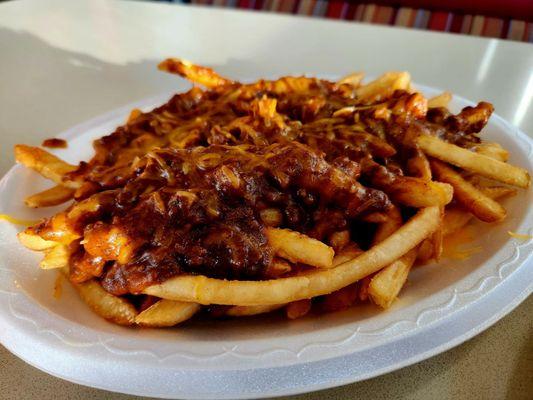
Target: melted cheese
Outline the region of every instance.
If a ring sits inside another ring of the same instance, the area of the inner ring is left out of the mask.
[[[29,220],[19,219],[11,216],[7,214],[0,214],[0,220],[3,220],[10,223],[18,225],[30,226],[35,224],[39,221],[32,220]]]
[[[510,231],[506,232],[512,237],[521,240],[529,240],[533,238],[533,236],[531,235],[525,234],[521,234]]]
[[[480,246],[468,245],[475,240],[476,235],[475,228],[468,224],[467,226],[451,235],[446,236],[443,241],[443,257],[456,260],[465,260],[482,251],[484,249]]]

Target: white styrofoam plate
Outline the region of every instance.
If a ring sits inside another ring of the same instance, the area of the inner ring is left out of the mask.
[[[278,315],[211,322],[193,321],[175,329],[159,330],[144,330],[119,327],[102,320],[91,312],[68,284],[64,283],[62,296],[57,300],[53,295],[56,272],[39,270],[37,265],[41,256],[25,249],[17,243],[16,234],[19,227],[0,221],[0,340],[5,347],[29,363],[53,375],[85,385],[126,393],[159,397],[214,398],[237,398],[264,397],[310,391],[357,381],[397,369],[437,354],[470,338],[501,318],[531,293],[533,286],[532,250],[533,240],[522,241],[509,236],[508,231],[533,234],[532,190],[520,190],[518,195],[504,203],[509,215],[503,223],[483,226],[476,240],[464,246],[484,249],[466,260],[443,260],[439,263],[413,269],[399,300],[385,313],[370,305],[356,306],[343,312],[288,321]],[[149,109],[164,102],[171,95],[165,94],[111,112],[70,129],[59,136],[69,140],[69,148],[53,152],[71,163],[92,156],[92,140],[110,132],[124,121],[133,107]],[[51,214],[62,207],[30,211],[21,199],[51,185],[35,173],[21,166],[14,166],[0,182],[0,211],[25,219],[34,219]],[[491,118],[484,132],[486,139],[497,141],[510,151],[512,163],[533,171],[533,141],[496,115]],[[472,103],[455,97],[451,108],[457,110]],[[420,90],[430,97],[440,91],[419,85]]]

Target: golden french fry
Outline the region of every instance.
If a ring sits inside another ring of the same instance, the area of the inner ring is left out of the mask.
[[[412,176],[417,177],[426,181],[432,181],[432,175],[430,165],[428,160],[426,156],[422,152],[418,152],[418,153],[408,160],[407,165],[408,170]]]
[[[133,123],[141,114],[142,116],[142,110],[138,109],[139,108],[135,108],[133,109],[132,109],[129,115],[126,123],[129,125]]]
[[[342,231],[334,232],[334,233],[330,235],[329,240],[330,244],[336,252],[338,252],[346,246],[350,241],[350,233],[347,229]]]
[[[41,269],[52,269],[68,267],[69,263],[70,253],[68,246],[59,244],[47,250],[45,255],[39,265]]]
[[[431,167],[436,176],[440,181],[445,182],[453,186],[454,190],[454,198],[464,207],[479,219],[486,222],[495,222],[503,220],[506,215],[506,211],[501,205],[484,194],[474,186],[467,181],[458,173],[441,161],[435,160],[431,160]]]
[[[499,199],[503,197],[516,195],[517,191],[517,190],[512,188],[501,186],[485,186],[487,187],[478,188],[484,195],[492,199]]]
[[[267,268],[265,275],[269,278],[276,278],[291,271],[292,267],[290,263],[280,258],[275,257]]]
[[[462,207],[458,206],[453,206],[445,209],[442,227],[443,232],[443,236],[449,235],[458,231],[462,228],[472,219],[473,215]],[[478,189],[486,196],[494,200],[507,196],[516,194],[516,190],[511,188],[503,187],[483,187]]]
[[[38,225],[27,228],[24,232],[36,235],[38,230],[38,236],[48,241],[52,241],[67,245],[71,243],[74,240],[78,239],[81,235],[73,229],[72,225],[69,223],[66,212],[60,212],[52,217],[51,219],[45,221]]]
[[[449,92],[443,92],[441,94],[431,98],[428,101],[428,108],[433,108],[442,107],[447,108],[449,103],[450,102],[452,98],[452,94]]]
[[[433,258],[434,252],[434,247],[432,238],[428,238],[421,242],[421,243],[418,249],[417,260],[418,263],[422,265],[427,263],[428,262]]]
[[[397,207],[393,205],[387,212],[387,220],[383,223],[379,225],[377,229],[372,243],[375,245],[381,242],[390,236],[402,226],[402,218],[400,212]]]
[[[348,84],[357,87],[359,87],[364,77],[364,73],[362,72],[356,72],[345,76],[336,83],[341,84]]]
[[[170,58],[165,60],[158,65],[158,68],[163,71],[179,75],[193,82],[198,83],[209,88],[212,88],[223,85],[232,84],[231,80],[222,77],[210,68],[205,67],[193,64],[188,61],[174,58]]]
[[[351,243],[345,246],[342,250],[335,254],[335,256],[333,259],[333,267],[335,267],[351,260],[365,252],[355,245]]]
[[[74,189],[80,186],[80,182],[64,180],[64,175],[77,169],[76,166],[69,164],[50,153],[39,148],[23,145],[15,145],[15,157],[17,161],[34,170],[44,177],[49,179],[58,184],[66,186]]]
[[[381,187],[383,191],[390,195],[395,202],[408,206],[418,208],[436,206],[443,206],[451,202],[453,195],[453,189],[449,184],[432,181],[426,181],[419,178],[402,176],[396,178],[393,183]]]
[[[276,304],[272,305],[268,305],[248,306],[233,306],[228,309],[225,313],[225,315],[235,317],[250,316],[262,314],[271,312],[279,309],[285,306],[285,304]]]
[[[404,285],[411,267],[416,259],[416,249],[412,249],[407,253],[391,264],[387,267],[375,274],[371,279],[368,288],[368,294],[373,302],[384,309],[389,308],[392,303],[396,298],[401,289]]]
[[[433,250],[433,252],[432,257],[437,261],[439,261],[442,255],[443,251],[443,233],[442,226],[438,226],[440,227],[431,235],[431,239]]]
[[[332,248],[321,242],[298,232],[285,229],[268,228],[267,233],[269,243],[273,249],[275,254],[294,263],[302,263],[321,268],[331,268],[334,252]]]
[[[357,283],[346,286],[343,288],[331,293],[325,296],[320,303],[320,309],[327,312],[333,312],[342,310],[348,308],[354,304],[357,300],[358,296],[358,292]]]
[[[301,275],[264,281],[243,281],[216,279],[198,275],[179,275],[160,284],[150,286],[145,289],[143,293],[173,300],[195,302],[202,304],[241,305],[259,305],[287,303],[298,300],[311,298],[333,292],[377,271],[399,258],[417,245],[436,230],[440,223],[440,211],[438,207],[430,207],[421,210],[412,218],[392,235],[379,244],[354,259],[343,263],[334,268],[326,269],[316,269]]]
[[[20,243],[30,250],[41,251],[50,249],[58,245],[58,242],[53,241],[44,239],[37,235],[30,229],[26,229],[25,231],[19,232],[17,236]]]
[[[73,284],[74,287],[78,292],[83,301],[97,314],[105,319],[120,325],[132,325],[135,321],[135,317],[137,316],[137,312],[133,306],[126,300],[111,294],[104,290],[98,281],[94,280],[91,280],[80,284]]]
[[[195,303],[189,303],[162,299],[158,301],[145,310],[139,313],[135,318],[135,323],[144,327],[170,327],[178,324],[191,318],[194,314],[200,310],[201,306]]]
[[[471,172],[505,183],[523,188],[529,187],[530,183],[530,177],[528,172],[524,169],[511,165],[505,163],[487,156],[473,152],[452,144],[446,142],[436,137],[425,135],[420,135],[416,140],[417,144],[426,154]]]
[[[304,316],[310,311],[311,307],[311,299],[303,299],[296,301],[292,302],[286,305],[286,314],[289,319],[296,319]]]
[[[391,96],[396,90],[407,90],[409,89],[411,78],[408,72],[387,72],[375,80],[358,88],[356,92],[358,99],[365,101],[379,101]]]
[[[359,286],[358,291],[358,296],[359,300],[363,302],[367,301],[369,297],[368,290],[371,279],[371,275],[365,277],[358,282]],[[388,265],[387,267],[384,268],[388,268]]]
[[[373,242],[374,245],[381,242],[390,236],[402,226],[402,218],[400,212],[396,206],[392,206],[389,210],[387,214],[389,218],[385,223],[379,226],[374,237]],[[369,297],[369,292],[370,284],[374,276],[369,275],[360,281],[359,292],[359,299],[362,301],[366,301]],[[398,276],[393,273],[398,269],[398,260],[397,260],[384,268],[375,275],[380,274],[384,276]],[[399,288],[402,286],[405,280],[395,283]],[[387,283],[390,287],[393,283]],[[397,279],[401,279],[400,274]]]
[[[474,146],[473,149],[476,153],[481,154],[494,159],[504,162],[508,161],[509,155],[508,151],[504,149],[501,145],[495,142],[483,142]]]
[[[41,192],[35,194],[30,196],[25,199],[25,203],[28,207],[35,208],[55,206],[63,203],[69,200],[73,197],[75,190],[71,188],[62,185],[58,185],[51,188]]]

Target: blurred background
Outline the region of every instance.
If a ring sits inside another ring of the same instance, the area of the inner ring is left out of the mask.
[[[327,18],[368,23],[399,26],[409,28],[447,32],[528,42],[533,43],[533,0],[386,0],[364,1],[318,0],[152,0],[158,1],[219,7],[226,7],[253,10],[260,12],[272,12],[294,14],[319,18]]]

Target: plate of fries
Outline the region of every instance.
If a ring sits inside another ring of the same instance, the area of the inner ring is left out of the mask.
[[[433,88],[413,84],[408,72],[389,72],[371,81],[358,72],[339,79],[291,77],[242,83],[181,59],[166,59],[158,68],[188,79],[194,86],[174,95],[168,93],[127,106],[78,125],[39,146],[16,145],[16,164],[0,182],[0,324],[0,340],[13,353],[46,372],[78,383],[125,393],[163,397],[212,398],[264,397],[315,390],[369,378],[435,355],[475,335],[498,320],[532,292],[533,213],[529,174],[533,169],[533,141],[496,115],[490,102],[473,103]]]

